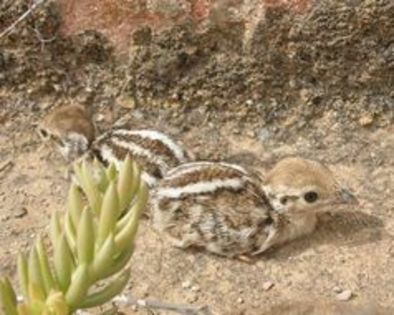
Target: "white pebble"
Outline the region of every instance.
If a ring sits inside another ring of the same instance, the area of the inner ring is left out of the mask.
[[[189,289],[192,285],[190,281],[185,281],[183,282],[182,283],[182,288],[185,289]]]
[[[197,285],[195,285],[191,287],[191,291],[194,292],[199,292],[200,291],[200,287]]]
[[[274,285],[275,284],[271,281],[265,281],[267,282],[263,283],[263,287],[262,285],[264,291],[267,291],[271,289]]]
[[[353,294],[351,290],[346,290],[342,291],[343,292],[337,294],[336,296],[337,300],[342,301],[347,301],[351,299]]]
[[[116,296],[112,299],[112,302],[123,304],[126,304],[130,302],[130,300],[125,294],[121,294]]]
[[[336,286],[334,287],[333,288],[333,292],[337,293],[337,294],[342,292],[343,291],[340,287]]]

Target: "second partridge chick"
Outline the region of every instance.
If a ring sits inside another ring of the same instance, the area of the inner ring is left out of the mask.
[[[71,162],[84,155],[95,157],[105,164],[114,163],[118,168],[127,155],[140,164],[143,171],[142,177],[149,186],[153,186],[158,179],[162,178],[169,169],[174,167],[191,159],[191,155],[182,148],[177,142],[167,135],[159,131],[147,129],[138,130],[124,129],[113,129],[95,138],[95,128],[91,117],[85,107],[77,105],[59,107],[47,115],[39,126],[38,131],[41,137],[45,140],[49,140],[54,143],[66,160]]]
[[[274,246],[294,239],[312,232],[317,224],[316,213],[331,205],[352,202],[354,197],[338,185],[332,173],[325,167],[317,162],[296,158],[291,158],[280,161],[268,175],[265,183],[242,168],[236,165],[214,162],[194,162],[181,165],[168,172],[153,192],[153,225],[169,238],[173,245],[181,248],[192,247],[200,247],[210,252],[229,257],[259,254]]]
[[[69,162],[71,162],[86,153],[95,137],[95,127],[90,117],[90,114],[85,107],[78,105],[61,106],[47,115],[38,126],[37,130],[41,138],[44,142],[48,142],[56,147],[65,159]]]

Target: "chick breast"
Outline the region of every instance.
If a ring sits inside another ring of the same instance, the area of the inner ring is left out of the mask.
[[[169,169],[189,160],[190,156],[178,143],[168,136],[158,131],[152,130],[138,130],[116,129],[108,132],[97,138],[92,145],[92,152],[101,160],[108,163],[113,162],[117,166],[123,161],[127,154],[140,165],[143,170],[143,179],[152,187],[158,179],[162,178]]]
[[[267,228],[272,222],[270,215],[270,207],[261,188],[261,183],[250,175],[242,168],[238,166],[224,163],[206,162],[192,162],[180,166],[173,169],[166,175],[153,192],[152,209],[154,226],[167,235],[174,245],[183,248],[191,246],[204,248],[209,251],[226,256],[233,256],[250,253],[257,249],[267,237]]]

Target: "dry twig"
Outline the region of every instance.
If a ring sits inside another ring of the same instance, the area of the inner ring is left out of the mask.
[[[6,36],[15,29],[17,25],[27,18],[35,9],[43,3],[44,3],[45,0],[36,0],[30,8],[24,13],[15,21],[7,28],[2,32],[0,34],[0,39]]]
[[[40,41],[41,45],[41,49],[43,52],[46,43],[48,43],[52,42],[57,39],[56,35],[52,37],[47,39],[43,37],[43,36],[36,28],[32,28],[32,29],[35,33],[38,40]]]
[[[8,159],[8,160],[1,164],[0,167],[0,172],[1,172],[14,165],[14,162],[10,159]]]

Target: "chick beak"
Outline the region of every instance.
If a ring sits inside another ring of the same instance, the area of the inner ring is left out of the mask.
[[[347,189],[343,188],[341,188],[338,192],[338,202],[341,204],[357,205],[359,204],[358,200],[354,195],[354,194]]]

